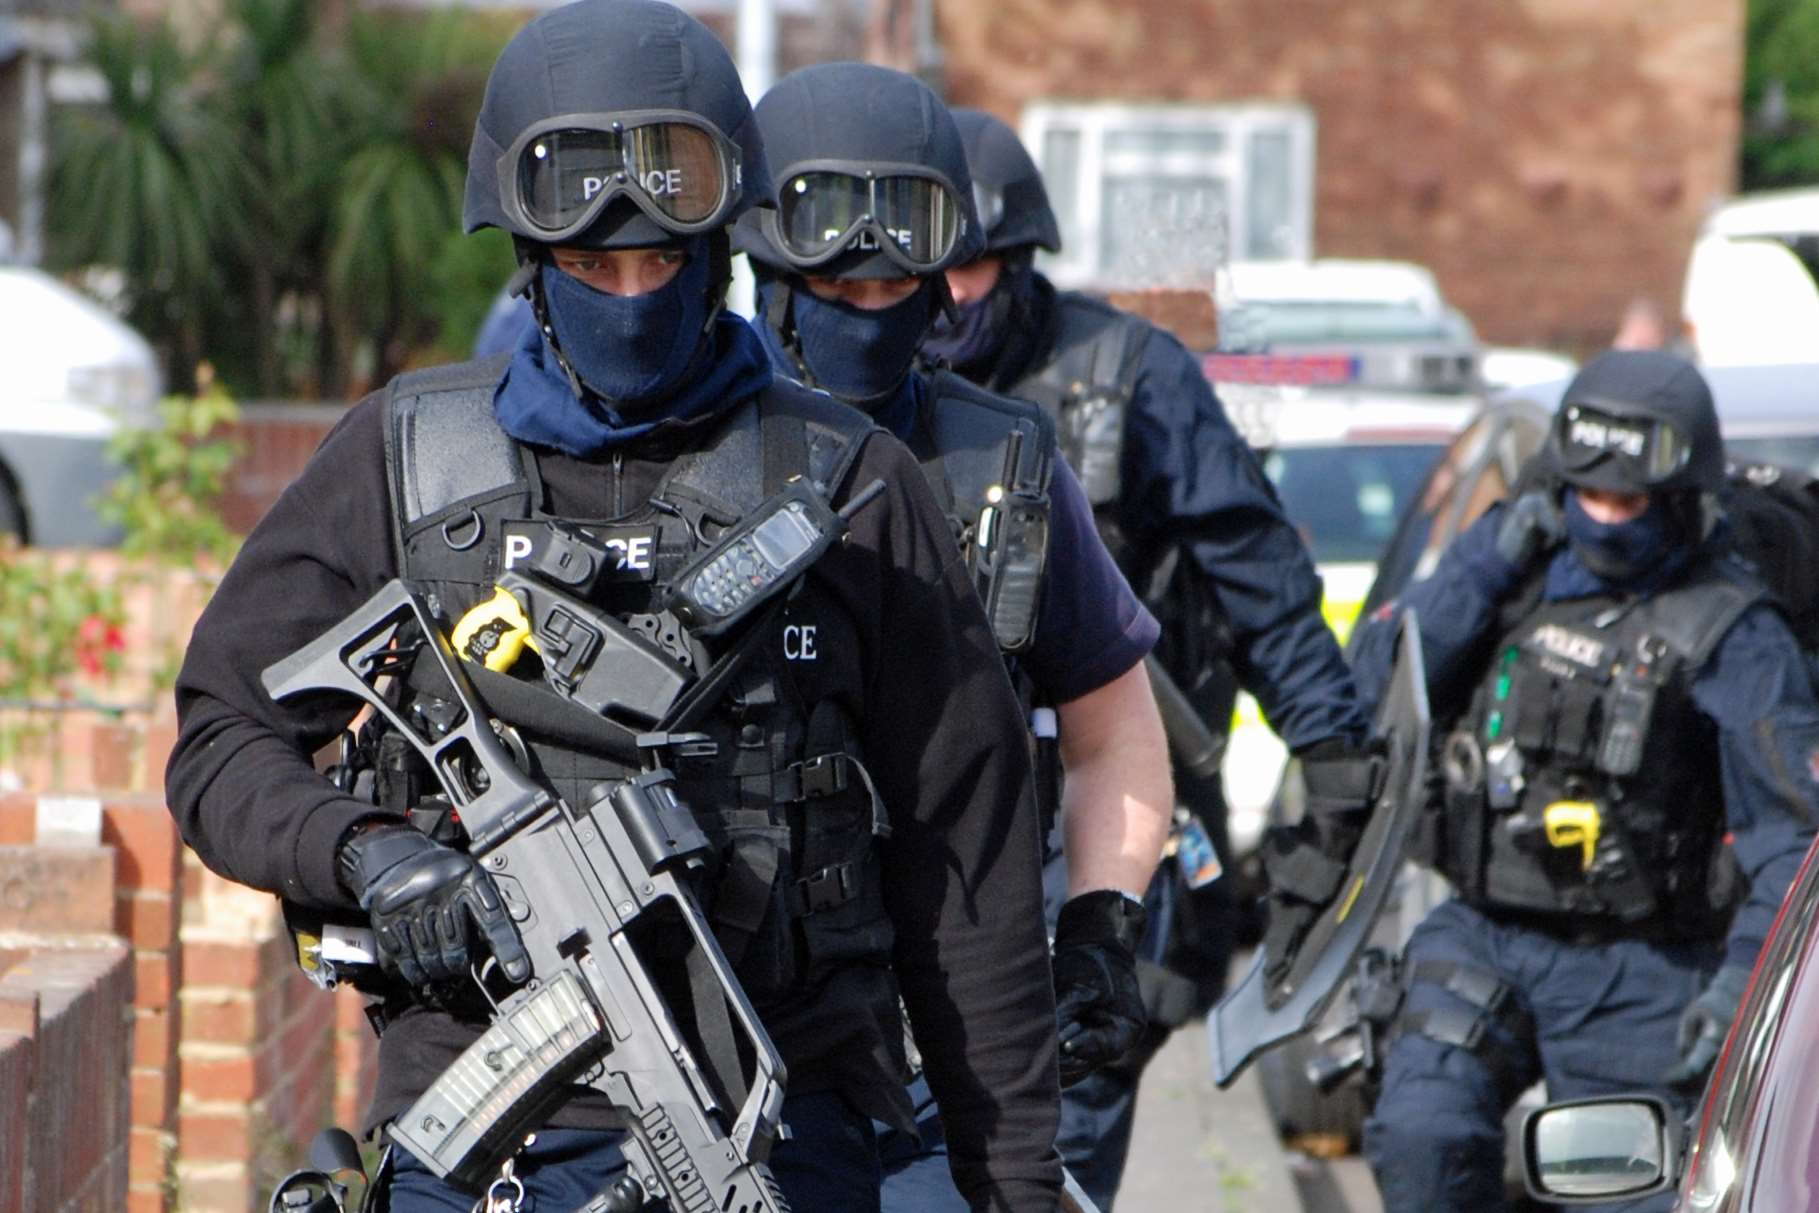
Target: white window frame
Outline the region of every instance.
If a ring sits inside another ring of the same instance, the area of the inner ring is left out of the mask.
[[[1301,104],[1258,102],[1227,104],[1158,104],[1039,102],[1025,107],[1021,127],[1023,142],[1043,170],[1051,198],[1057,190],[1075,189],[1077,230],[1062,232],[1063,252],[1041,259],[1045,272],[1061,286],[1072,288],[1110,285],[1100,238],[1104,179],[1108,168],[1107,135],[1118,130],[1216,130],[1226,137],[1221,152],[1172,152],[1154,158],[1157,169],[1172,174],[1214,176],[1226,182],[1232,211],[1226,216],[1225,245],[1220,262],[1247,250],[1252,225],[1262,220],[1248,213],[1248,147],[1253,133],[1278,131],[1289,136],[1290,213],[1281,220],[1289,228],[1287,259],[1311,259],[1315,161],[1315,118],[1310,108]],[[1060,181],[1042,160],[1049,133],[1072,132],[1079,136],[1079,177],[1074,183]]]

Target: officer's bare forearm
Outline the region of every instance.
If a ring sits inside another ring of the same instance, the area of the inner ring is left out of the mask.
[[[1069,897],[1098,889],[1120,889],[1140,895],[1149,882],[1167,837],[1173,802],[1166,738],[1145,670],[1140,663],[1109,683],[1059,707],[1060,748],[1066,780],[1063,806]]]

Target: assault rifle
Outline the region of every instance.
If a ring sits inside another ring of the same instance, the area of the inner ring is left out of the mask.
[[[264,686],[276,701],[311,693],[348,693],[366,702],[412,745],[435,773],[469,837],[468,851],[493,876],[533,963],[527,982],[495,997],[500,977],[492,960],[472,975],[495,1007],[490,1027],[387,1131],[441,1178],[478,1192],[578,1083],[604,1093],[625,1119],[628,1175],[586,1208],[611,1213],[665,1199],[673,1213],[788,1213],[788,1205],[764,1163],[779,1130],[785,1068],[707,924],[685,871],[702,864],[710,846],[657,759],[667,750],[687,756],[708,742],[699,734],[648,733],[637,738],[651,768],[636,777],[597,784],[581,807],[571,806],[519,769],[421,598],[394,579],[336,628],[264,672]],[[407,674],[423,652],[433,658],[454,704],[433,723],[399,710],[381,687]],[[692,992],[679,1015],[664,994],[665,979],[685,972]]]

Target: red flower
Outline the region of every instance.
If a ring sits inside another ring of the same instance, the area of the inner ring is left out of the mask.
[[[76,660],[83,673],[90,677],[97,677],[105,672],[107,654],[124,651],[125,645],[124,635],[118,625],[99,614],[90,614],[79,624],[75,646]]]

